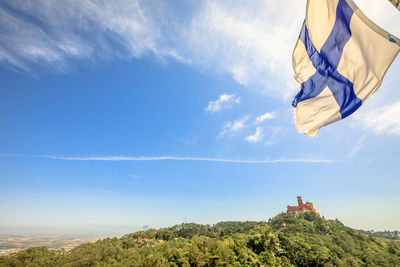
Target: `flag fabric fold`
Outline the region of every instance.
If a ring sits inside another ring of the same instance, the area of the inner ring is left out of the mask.
[[[293,66],[295,79],[301,84],[300,90],[294,99],[292,104],[295,109],[295,121],[298,131],[311,136],[315,135],[321,127],[345,118],[357,110],[367,98],[378,89],[387,70],[400,51],[400,40],[382,29],[367,18],[354,3],[352,0],[308,0],[307,5],[306,17],[293,53]]]

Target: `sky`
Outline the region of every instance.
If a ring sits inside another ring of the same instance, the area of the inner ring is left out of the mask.
[[[122,235],[148,227],[164,227],[186,222],[209,224],[231,220],[266,220],[285,210],[287,205],[295,205],[297,194],[312,202],[319,213],[329,219],[337,218],[348,226],[359,229],[400,230],[400,213],[396,212],[400,203],[400,121],[399,58],[395,61],[387,73],[380,89],[352,116],[321,129],[317,136],[312,138],[296,132],[291,103],[299,88],[293,77],[291,55],[304,19],[306,1],[273,0],[263,1],[62,1],[33,1],[1,1],[0,10],[0,234]],[[356,0],[359,7],[375,22],[396,36],[400,36],[400,14],[388,1]]]

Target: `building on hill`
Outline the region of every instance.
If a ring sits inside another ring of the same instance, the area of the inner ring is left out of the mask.
[[[303,203],[302,200],[301,196],[297,196],[298,206],[287,206],[287,213],[292,212],[299,212],[312,211],[318,214],[313,206],[314,205],[310,202]]]

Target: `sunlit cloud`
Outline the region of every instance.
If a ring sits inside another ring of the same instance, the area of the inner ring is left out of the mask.
[[[260,124],[264,122],[266,120],[272,119],[275,118],[275,112],[268,112],[266,113],[261,115],[257,117],[256,116],[255,123],[256,124]]]
[[[0,28],[3,37],[0,41],[0,61],[3,66],[20,71],[35,71],[37,66],[50,67],[52,71],[64,71],[69,68],[71,60],[85,60],[91,62],[114,59],[121,59],[125,60],[150,54],[163,61],[170,58],[194,67],[217,73],[227,73],[238,83],[270,96],[287,99],[293,96],[299,88],[293,78],[291,55],[304,18],[306,1],[275,0],[265,1],[261,0],[249,2],[245,1],[199,1],[187,2],[184,17],[179,9],[160,1],[121,0],[109,1],[50,1],[40,0],[38,1],[10,1],[0,3]],[[399,13],[388,3],[377,4],[372,0],[356,0],[362,10],[381,26],[396,35],[400,34]]]
[[[225,109],[231,108],[233,104],[239,104],[240,102],[240,97],[236,96],[232,94],[227,94],[223,93],[225,94],[220,95],[218,99],[214,101],[210,101],[208,105],[205,109],[207,112],[214,113],[222,110]]]
[[[249,118],[249,116],[245,116],[241,118],[234,121],[229,121],[225,123],[224,124],[220,132],[217,137],[218,138],[220,138],[226,135],[228,135],[239,132],[240,131],[245,128],[245,125]]]
[[[400,100],[395,102],[375,109],[365,110],[361,113],[357,114],[356,120],[359,126],[366,130],[370,130],[377,135],[387,134],[400,135]]]
[[[252,135],[246,137],[245,140],[248,142],[253,143],[260,142],[263,138],[264,137],[263,128],[261,127],[257,127],[255,133]]]
[[[190,47],[189,51],[190,56],[196,64],[208,69],[212,68],[216,71],[228,73],[240,84],[258,90],[264,94],[281,98],[287,98],[295,93],[297,86],[293,78],[291,63],[291,54],[300,30],[304,14],[305,2],[297,2],[285,1],[260,1],[252,2],[250,6],[246,1],[239,2],[221,1],[206,1],[200,10],[193,18],[188,34],[183,35]]]
[[[33,71],[38,66],[50,67],[56,71],[64,71],[68,66],[71,59],[95,61],[115,58],[126,59],[134,57],[139,57],[147,53],[151,53],[158,57],[171,57],[186,63],[190,63],[175,48],[162,45],[166,41],[159,28],[163,26],[145,11],[146,6],[138,1],[117,0],[112,2],[106,1],[60,1],[51,2],[45,1],[26,2],[12,1],[0,4],[0,29],[5,37],[0,40],[0,62],[7,67],[25,71]]]
[[[281,1],[256,1],[249,5],[247,1],[237,2],[224,2],[200,1],[186,4],[190,7],[185,15],[161,2],[155,1],[126,0],[106,1],[67,1],[63,0],[52,2],[42,0],[33,2],[11,2],[0,4],[0,29],[6,37],[0,40],[0,62],[6,67],[23,71],[35,72],[37,66],[46,67],[52,71],[64,71],[69,68],[72,60],[85,60],[91,62],[114,59],[128,59],[150,54],[161,60],[171,58],[194,67],[217,73],[227,73],[240,84],[259,90],[263,93],[279,97],[286,97],[294,94],[296,88],[291,69],[291,52],[301,26],[305,2]]]

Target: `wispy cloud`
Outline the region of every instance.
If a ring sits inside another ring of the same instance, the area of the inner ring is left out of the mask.
[[[256,130],[256,132],[252,135],[246,137],[245,139],[247,142],[254,143],[258,142],[262,140],[264,136],[263,129],[262,127],[257,127]]]
[[[330,159],[306,158],[290,158],[268,159],[232,159],[224,158],[202,157],[192,157],[170,156],[147,156],[141,157],[119,156],[81,156],[77,157],[65,156],[41,155],[29,155],[7,154],[0,154],[0,157],[13,157],[36,158],[57,160],[74,161],[162,161],[166,160],[177,161],[209,161],[214,162],[237,163],[260,164],[283,163],[333,163],[334,161]]]
[[[268,112],[264,114],[257,117],[256,116],[255,124],[260,124],[264,122],[266,120],[272,119],[275,118],[275,112]]]
[[[347,157],[350,159],[354,158],[358,153],[364,144],[366,139],[366,135],[363,135],[355,144],[355,145],[350,152]]]
[[[155,20],[156,16],[152,17],[146,10],[146,6],[137,1],[117,0],[112,2],[106,1],[69,1],[63,0],[52,2],[39,0],[35,2],[12,1],[0,3],[0,29],[6,37],[0,40],[0,60],[6,66],[25,71],[32,71],[36,65],[49,66],[56,70],[63,71],[68,65],[68,61],[72,59],[87,59],[91,61],[115,58],[124,58],[139,57],[146,53],[152,53],[157,56],[171,57],[186,62],[182,55],[172,47],[165,47],[166,40],[161,31],[162,25]]]
[[[220,95],[218,99],[214,101],[210,101],[208,105],[205,109],[207,111],[213,113],[226,109],[231,108],[233,104],[239,104],[240,102],[240,97],[236,96],[232,94],[227,94],[223,93],[225,94]]]
[[[21,71],[33,71],[36,66],[50,66],[52,70],[64,71],[70,60],[86,60],[93,62],[117,58],[125,60],[131,58],[151,54],[160,59],[171,58],[195,67],[218,73],[227,73],[240,84],[260,90],[265,94],[281,98],[288,98],[296,92],[298,87],[293,78],[291,63],[291,54],[299,33],[304,16],[306,1],[276,0],[237,1],[201,1],[185,2],[185,8],[176,8],[170,4],[155,0],[142,1],[138,0],[88,1],[65,0],[53,1],[37,0],[39,1],[1,1],[0,6],[0,29],[4,38],[0,38],[0,62],[4,66]],[[399,34],[398,12],[388,3],[377,4],[372,0],[358,2],[367,15],[394,34]]]
[[[50,1],[40,0],[35,2],[23,1],[10,1],[0,3],[0,29],[5,37],[0,40],[0,62],[5,66],[22,71],[34,71],[37,66],[49,67],[53,70],[63,71],[69,67],[71,60],[85,60],[93,62],[118,58],[124,60],[149,54],[161,59],[172,58],[195,67],[218,73],[229,73],[238,83],[255,88],[259,88],[263,93],[279,97],[292,95],[297,87],[292,77],[291,64],[291,53],[299,32],[304,15],[304,1],[295,2],[287,0],[257,1],[250,3],[244,1],[233,4],[229,2],[199,1],[186,4],[185,14],[179,13],[183,10],[159,1],[122,0],[108,1]]]
[[[363,109],[363,112],[358,114],[355,118],[359,126],[365,129],[370,130],[377,135],[386,134],[400,135],[400,100],[391,104],[386,105],[375,109],[371,109],[367,111]]]
[[[305,2],[301,1],[273,1],[252,1],[251,3],[244,1],[233,4],[229,1],[206,1],[201,10],[194,17],[188,34],[184,36],[191,48],[191,56],[196,63],[207,68],[212,68],[229,74],[239,83],[248,87],[256,88],[266,94],[278,97],[289,97],[295,93],[297,86],[293,78],[291,63],[291,54],[299,33],[304,16]]]
[[[226,135],[236,133],[245,128],[245,124],[247,121],[249,117],[247,116],[245,116],[241,118],[234,121],[229,121],[225,123],[224,124],[217,138],[220,138]]]
[[[129,177],[134,178],[136,179],[142,177],[139,175],[129,175]]]

